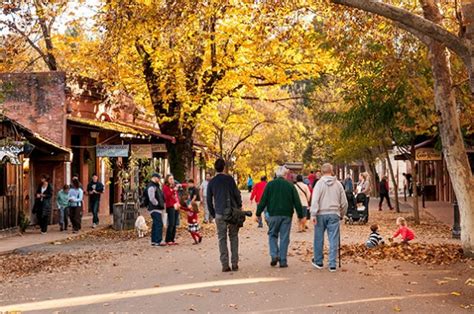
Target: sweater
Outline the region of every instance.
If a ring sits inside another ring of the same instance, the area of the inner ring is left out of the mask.
[[[63,191],[65,190],[60,190],[57,195],[57,204],[59,208],[63,208],[68,207],[69,203],[68,192]]]
[[[164,186],[163,184],[163,191],[165,203],[165,207],[166,209],[171,208],[175,206],[175,204],[179,203],[177,192],[175,189],[165,184]]]
[[[323,176],[317,183],[313,191],[311,206],[311,217],[316,217],[317,215],[332,214],[337,214],[340,218],[344,216],[346,212],[348,207],[348,203],[346,195],[343,186],[337,181],[336,177],[330,176]]]
[[[303,212],[301,202],[298,194],[294,185],[283,178],[280,177],[268,183],[265,189],[261,200],[258,205],[256,215],[260,217],[265,208],[269,216],[283,216],[292,217],[295,209],[299,219],[303,218]]]
[[[367,244],[369,244],[369,243],[374,247],[384,243],[383,239],[377,232],[373,232],[369,235],[369,239],[367,240]]]
[[[221,173],[218,173],[209,183],[207,191],[207,203],[209,211],[211,215],[214,219],[216,215],[223,215],[225,208],[229,206],[229,197],[232,204],[238,208],[242,208],[242,201],[241,194],[236,184],[234,179],[229,175]]]
[[[400,235],[402,236],[402,240],[405,241],[409,241],[414,239],[415,237],[414,232],[407,227],[405,226],[400,226],[400,227],[395,233],[393,236],[393,238],[395,238]]]
[[[265,181],[261,181],[255,185],[252,191],[250,199],[251,201],[256,200],[254,201],[258,204],[260,201],[263,195],[267,182]]]

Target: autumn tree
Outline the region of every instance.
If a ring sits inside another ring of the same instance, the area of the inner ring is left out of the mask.
[[[461,238],[465,255],[474,256],[474,192],[472,188],[474,181],[462,135],[459,114],[457,110],[456,93],[453,80],[450,55],[449,50],[455,53],[461,59],[465,66],[469,77],[471,93],[474,94],[474,19],[474,0],[462,0],[458,12],[460,26],[456,34],[446,27],[444,17],[441,12],[439,0],[419,0],[423,16],[409,11],[400,6],[393,5],[374,0],[330,0],[334,3],[345,5],[380,15],[393,21],[399,26],[412,34],[425,44],[429,48],[431,66],[434,80],[434,96],[436,109],[440,117],[439,126],[443,152],[456,196],[458,201],[461,215]]]
[[[106,32],[104,51],[109,52],[118,78],[124,83],[145,82],[146,91],[138,87],[134,94],[146,100],[158,118],[161,131],[177,138],[176,144],[167,145],[171,171],[181,180],[190,166],[192,154],[193,133],[205,107],[226,97],[239,97],[249,94],[261,96],[260,88],[289,84],[299,78],[316,73],[323,67],[326,57],[311,40],[311,24],[304,18],[306,14],[297,8],[278,6],[264,2],[244,1],[238,4],[216,1],[207,2],[195,1],[111,1],[104,8],[105,13],[103,22]]]

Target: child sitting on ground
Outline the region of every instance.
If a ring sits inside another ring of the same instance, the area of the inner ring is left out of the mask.
[[[415,238],[414,232],[410,229],[407,227],[407,223],[405,219],[402,217],[398,217],[396,221],[396,223],[399,229],[396,231],[392,238],[388,239],[391,241],[395,238],[401,235],[403,243],[407,243]]]
[[[187,216],[188,225],[188,229],[194,241],[194,245],[202,242],[202,237],[199,232],[200,228],[198,221],[198,214],[199,210],[197,202],[193,201],[190,205],[187,205],[187,201],[188,195],[183,195],[180,200],[180,206],[182,211],[186,212]]]
[[[382,244],[383,246],[384,242],[383,239],[378,232],[378,228],[379,228],[377,224],[374,224],[370,226],[371,232],[369,238],[366,242],[366,247],[369,248],[374,248]]]

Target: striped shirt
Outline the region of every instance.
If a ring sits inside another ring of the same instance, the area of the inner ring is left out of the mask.
[[[369,239],[367,240],[367,244],[371,243],[370,244],[374,247],[377,246],[382,243],[384,243],[383,239],[377,232],[373,232],[369,235]]]

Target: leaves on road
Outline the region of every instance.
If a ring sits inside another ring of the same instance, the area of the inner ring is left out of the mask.
[[[110,258],[111,253],[103,250],[99,252],[95,251],[85,251],[70,253],[65,253],[47,254],[43,252],[37,252],[25,254],[20,254],[14,253],[0,256],[0,282],[3,282],[9,279],[23,277],[41,272],[46,272],[53,273],[67,270],[76,271],[80,267],[97,267],[97,262]]]

